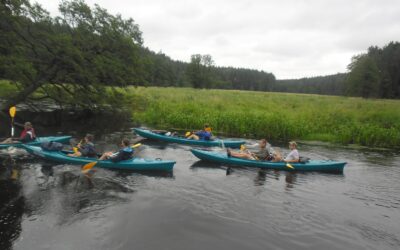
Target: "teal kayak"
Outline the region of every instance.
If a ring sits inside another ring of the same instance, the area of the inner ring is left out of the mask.
[[[151,139],[174,143],[193,145],[202,146],[206,146],[210,147],[217,146],[223,146],[233,148],[239,148],[242,144],[246,144],[244,140],[223,140],[219,139],[213,140],[195,140],[174,136],[169,136],[162,134],[156,133],[150,130],[135,128],[134,127],[134,132],[139,135],[146,138]]]
[[[328,160],[311,160],[305,163],[290,163],[290,167],[284,162],[278,162],[262,161],[242,159],[233,157],[228,157],[226,153],[211,151],[200,150],[196,149],[192,149],[191,152],[197,157],[202,160],[232,165],[262,168],[270,169],[294,171],[315,171],[338,172],[343,172],[343,169],[347,162],[340,162]],[[291,165],[294,168],[290,168]]]
[[[72,157],[67,155],[71,151],[48,151],[44,150],[40,147],[36,146],[23,145],[23,147],[30,153],[40,158],[41,158],[66,164],[83,165],[95,161],[97,161],[96,167],[100,167],[104,168],[113,169],[153,171],[153,170],[162,171],[172,171],[175,161],[170,161],[154,159],[133,158],[133,159],[121,161],[116,163],[109,160],[97,160],[96,158],[80,157]]]
[[[69,141],[71,138],[71,136],[51,136],[47,137],[39,137],[35,139],[35,140],[31,142],[25,143],[25,145],[32,145],[30,146],[40,145],[42,142],[47,141],[51,141],[63,143],[69,143]],[[23,143],[19,142],[16,143],[0,144],[0,149],[11,147],[22,147]]]

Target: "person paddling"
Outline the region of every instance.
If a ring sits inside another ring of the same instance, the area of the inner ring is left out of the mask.
[[[10,138],[7,139],[0,143],[16,143],[20,142],[25,143],[33,141],[37,138],[36,137],[35,131],[31,123],[29,122],[25,122],[24,126],[24,130],[21,133],[19,138],[18,139]]]
[[[134,150],[130,145],[130,141],[126,138],[122,140],[121,145],[121,149],[117,152],[106,152],[98,159],[100,160],[104,160],[108,159],[112,161],[113,162],[117,162],[125,160],[132,159],[133,157]]]
[[[211,128],[208,124],[205,124],[203,130],[202,130],[195,132],[190,133],[187,137],[187,139],[202,140],[211,140],[212,135]]]
[[[232,151],[229,149],[227,149],[227,153],[228,157],[233,157],[246,159],[251,160],[270,160],[270,154],[272,150],[271,146],[267,141],[266,139],[261,139],[258,145],[260,150],[256,151],[258,152],[252,153],[248,150],[244,152],[236,152]]]
[[[93,135],[89,134],[87,134],[84,139],[84,143],[83,144],[79,143],[77,146],[78,150],[75,152],[71,154],[68,154],[68,156],[77,157],[97,157],[97,155],[93,141],[94,137]]]

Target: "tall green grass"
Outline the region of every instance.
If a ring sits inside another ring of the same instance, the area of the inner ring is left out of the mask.
[[[130,109],[134,120],[156,128],[191,130],[192,129],[201,129],[204,123],[209,123],[217,134],[254,138],[260,138],[264,137],[274,140],[316,140],[333,142],[345,144],[355,144],[378,147],[400,147],[400,100],[365,99],[345,97],[298,94],[258,92],[231,90],[202,90],[187,88],[159,88],[155,87],[145,88],[141,87],[137,88],[131,87],[125,91],[109,89],[103,98],[118,106]],[[6,81],[0,81],[0,97],[12,94],[17,91],[16,86]]]
[[[357,98],[281,93],[273,93],[227,90],[201,90],[186,88],[152,88],[132,88],[128,89],[127,99],[134,99],[130,104],[134,119],[147,125],[159,128],[194,129],[201,129],[204,123],[209,123],[215,131],[233,136],[240,136],[257,138],[266,137],[270,139],[281,140],[295,139],[328,141],[345,144],[356,144],[368,146],[389,147],[400,147],[400,101],[392,100],[368,100]]]

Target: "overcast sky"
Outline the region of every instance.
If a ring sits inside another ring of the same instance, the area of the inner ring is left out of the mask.
[[[173,59],[189,62],[191,54],[211,54],[217,66],[230,66],[256,69],[271,72],[279,79],[307,77],[345,72],[352,56],[364,52],[372,45],[382,46],[391,41],[400,41],[400,0],[205,0],[85,0],[91,7],[96,3],[113,14],[119,13],[125,18],[133,18],[143,33],[144,45],[157,52],[161,51]],[[58,0],[36,0],[53,15],[57,14]]]

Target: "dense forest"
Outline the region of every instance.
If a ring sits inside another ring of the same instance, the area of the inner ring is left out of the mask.
[[[283,92],[300,93],[308,93],[326,95],[343,95],[345,94],[344,90],[347,74],[343,73],[337,73],[339,74],[331,75],[314,77],[297,79],[291,80],[277,80],[273,87],[271,91]]]
[[[144,86],[168,86],[248,90],[359,96],[367,98],[400,98],[400,43],[392,42],[382,48],[370,47],[367,53],[355,56],[350,64],[348,73],[292,80],[276,80],[272,73],[251,69],[216,66],[211,55],[192,54],[189,63],[174,60],[162,53],[156,53],[143,46],[142,33],[133,19],[125,19],[118,15],[114,15],[97,5],[91,7],[81,0],[62,1],[59,6],[60,16],[53,17],[38,4],[33,4],[28,0],[2,0],[0,4],[0,78],[13,82],[19,89],[18,95],[10,96],[3,105],[2,110],[19,102],[47,98],[52,99],[60,103],[71,103],[75,105],[92,105],[107,99],[105,87]],[[31,94],[38,91],[42,93],[39,97]]]
[[[350,72],[346,80],[346,94],[354,96],[359,96],[367,98],[371,97],[376,98],[400,98],[400,42],[391,42],[382,48],[379,48],[375,46],[370,47],[367,53],[354,56],[348,68]]]

